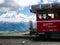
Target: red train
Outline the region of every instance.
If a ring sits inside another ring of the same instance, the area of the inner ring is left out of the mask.
[[[36,21],[37,27],[36,34],[37,34],[42,38],[50,38],[48,39],[52,38],[55,39],[53,38],[58,39],[60,38],[60,3],[56,4],[52,3],[53,4],[49,4],[35,5],[31,6],[31,8],[30,12],[37,14],[36,15]]]

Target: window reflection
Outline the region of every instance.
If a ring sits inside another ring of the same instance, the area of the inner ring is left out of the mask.
[[[60,18],[60,10],[57,10],[56,13],[56,18]]]

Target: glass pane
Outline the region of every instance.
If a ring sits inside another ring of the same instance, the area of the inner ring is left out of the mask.
[[[56,18],[60,18],[60,10],[57,10],[56,13]]]
[[[38,19],[42,19],[42,15],[40,13],[38,17],[40,18]]]
[[[46,14],[43,14],[43,19],[46,19],[47,18]]]
[[[54,18],[54,14],[48,14],[48,18],[52,18],[53,19]]]

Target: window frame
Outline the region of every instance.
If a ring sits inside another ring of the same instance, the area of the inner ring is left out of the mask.
[[[39,14],[42,14],[42,15],[44,14],[48,14],[50,13],[44,12],[44,10],[40,10],[40,13],[38,11],[38,19],[41,20],[50,20],[55,18],[55,14],[53,9],[51,9],[52,13],[51,14],[54,14],[54,18],[46,19],[39,19]],[[46,11],[51,11],[49,9]]]

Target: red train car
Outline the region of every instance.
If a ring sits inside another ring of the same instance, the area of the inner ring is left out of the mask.
[[[60,4],[59,3],[57,4],[52,3],[54,4],[47,4],[37,5],[33,5],[30,11],[31,11],[31,12],[36,14],[36,18],[37,30],[36,31],[38,35],[39,33],[40,38],[42,35],[42,39],[44,37],[49,38],[53,38],[57,39],[60,38]],[[41,6],[41,7],[40,8],[40,6]]]

